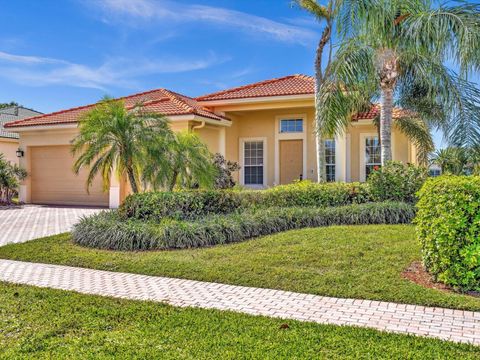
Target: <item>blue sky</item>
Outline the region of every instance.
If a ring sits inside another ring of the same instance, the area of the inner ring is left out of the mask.
[[[105,95],[120,96],[156,88],[163,87],[191,96],[195,96],[256,81],[297,73],[312,74],[313,60],[320,29],[314,19],[297,8],[292,8],[290,0],[52,0],[0,0],[2,29],[0,33],[0,102],[12,100],[45,113],[95,102]]]
[[[13,100],[43,112],[48,112],[94,102],[104,95],[118,96],[160,87],[164,87],[193,96],[272,77],[301,73],[311,74],[318,26],[306,13],[291,7],[290,0],[221,1],[105,0],[45,0],[39,1],[23,0],[9,1],[3,0],[0,20],[3,25],[0,37],[0,102]]]

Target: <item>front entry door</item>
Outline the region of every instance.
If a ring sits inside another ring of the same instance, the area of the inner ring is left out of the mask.
[[[303,179],[303,140],[280,140],[280,184],[287,184],[291,183],[295,180]]]

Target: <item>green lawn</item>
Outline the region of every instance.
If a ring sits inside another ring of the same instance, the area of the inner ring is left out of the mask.
[[[372,330],[349,327],[339,327],[289,321],[224,312],[189,308],[183,309],[154,303],[122,300],[82,295],[77,293],[0,283],[0,358],[5,359],[78,359],[131,358],[148,359],[298,359],[325,358],[331,359],[364,358],[434,359],[443,358],[472,359],[480,357],[480,349],[472,346],[416,337],[382,333]],[[287,322],[289,329],[280,329]]]
[[[401,273],[411,262],[420,259],[420,249],[414,235],[414,227],[406,225],[371,226],[340,226],[325,228],[306,229],[282,233],[241,243],[202,249],[131,253],[94,250],[73,245],[68,234],[41,239],[26,243],[0,247],[0,258],[5,258],[37,262],[61,264],[106,270],[166,276],[268,288],[272,288],[339,297],[370,299],[474,310],[480,310],[480,298],[444,292],[438,290],[425,288],[402,278]]]

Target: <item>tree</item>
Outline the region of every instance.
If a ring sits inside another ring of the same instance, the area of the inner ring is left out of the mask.
[[[27,177],[27,173],[25,169],[21,168],[17,164],[12,164],[4,159],[4,155],[0,153],[0,203],[11,204],[13,198],[18,191],[19,183]]]
[[[335,16],[342,21],[339,31],[341,42],[322,85],[319,104],[321,110],[319,122],[327,133],[336,134],[348,126],[352,114],[363,111],[380,98],[381,107],[379,122],[382,165],[392,159],[391,141],[392,115],[394,105],[409,110],[409,115],[396,124],[405,131],[406,121],[419,124],[424,121],[423,127],[442,127],[454,143],[469,143],[480,141],[480,90],[467,80],[467,74],[480,69],[480,16],[479,5],[464,3],[434,7],[429,0],[361,0],[352,2],[347,6],[342,6]],[[459,67],[459,74],[445,65],[446,61],[452,61]]]
[[[141,103],[131,109],[127,109],[124,102],[105,98],[97,104],[94,108],[83,115],[79,123],[79,135],[73,140],[72,151],[74,155],[79,155],[73,167],[76,174],[84,167],[89,167],[89,173],[87,181],[87,189],[90,187],[96,175],[101,174],[105,190],[109,186],[111,175],[114,170],[119,178],[126,176],[134,193],[140,192],[141,171],[150,148],[166,148],[168,143],[172,142],[174,137],[166,118],[162,115],[145,111]],[[168,160],[165,152],[158,154],[154,164],[163,168]]]
[[[323,80],[330,67],[332,46],[331,42],[334,23],[334,13],[336,1],[332,0],[328,1],[326,6],[319,4],[317,0],[296,0],[293,2],[310,13],[321,23],[325,23],[316,51],[315,62],[314,66],[315,70],[315,105],[316,113],[315,117],[316,145],[317,179],[318,183],[326,181],[325,146],[324,139],[325,134],[321,125],[320,90],[322,86]],[[329,43],[330,56],[324,70],[323,61],[324,50]]]
[[[8,108],[11,107],[18,106],[20,105],[16,102],[12,101],[8,103],[0,103],[0,109]]]
[[[217,174],[216,168],[214,167],[212,155],[206,146],[197,135],[191,132],[186,131],[174,134],[174,140],[168,143],[166,150],[161,146],[150,150],[143,177],[145,182],[151,184],[155,189],[161,187],[172,191],[176,185],[186,188],[195,188],[199,186],[207,187],[211,187]],[[163,152],[167,156],[166,162],[160,167],[156,160],[158,155]]]
[[[437,150],[432,156],[431,159],[431,163],[439,166],[443,174],[444,173],[448,173],[456,175],[463,175],[467,164],[468,158],[467,152],[463,148],[451,147],[446,148]]]

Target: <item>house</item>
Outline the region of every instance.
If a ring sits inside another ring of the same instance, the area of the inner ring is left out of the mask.
[[[314,179],[316,172],[316,157],[314,127],[314,78],[303,75],[294,75],[264,81],[193,98],[163,88],[122,98],[128,108],[142,101],[148,110],[165,114],[170,120],[174,131],[187,130],[197,133],[206,143],[212,152],[223,154],[227,159],[239,162],[242,167],[237,180],[242,185],[253,188],[260,188],[289,183],[297,179]],[[88,205],[117,207],[129,192],[128,185],[125,179],[113,179],[108,192],[102,191],[101,178],[97,179],[87,194],[85,187],[87,171],[83,171],[77,177],[72,171],[73,158],[70,152],[70,142],[78,132],[77,123],[79,117],[95,105],[89,105],[11,122],[5,127],[19,134],[20,148],[25,152],[20,161],[30,175],[21,186],[20,199],[28,203]],[[326,160],[329,181],[364,181],[371,170],[380,164],[380,151],[377,132],[372,120],[379,114],[379,107],[374,105],[369,112],[355,115],[346,133],[333,139],[326,139]],[[416,163],[416,150],[412,143],[393,127],[393,159],[412,163]],[[396,109],[393,117],[401,116],[402,110]]]
[[[4,129],[4,124],[12,121],[27,118],[41,114],[40,112],[20,106],[10,106],[12,107],[0,108],[0,154],[3,154],[5,159],[13,163],[18,163],[18,159],[16,153],[19,146],[19,136],[17,133],[9,132]]]

